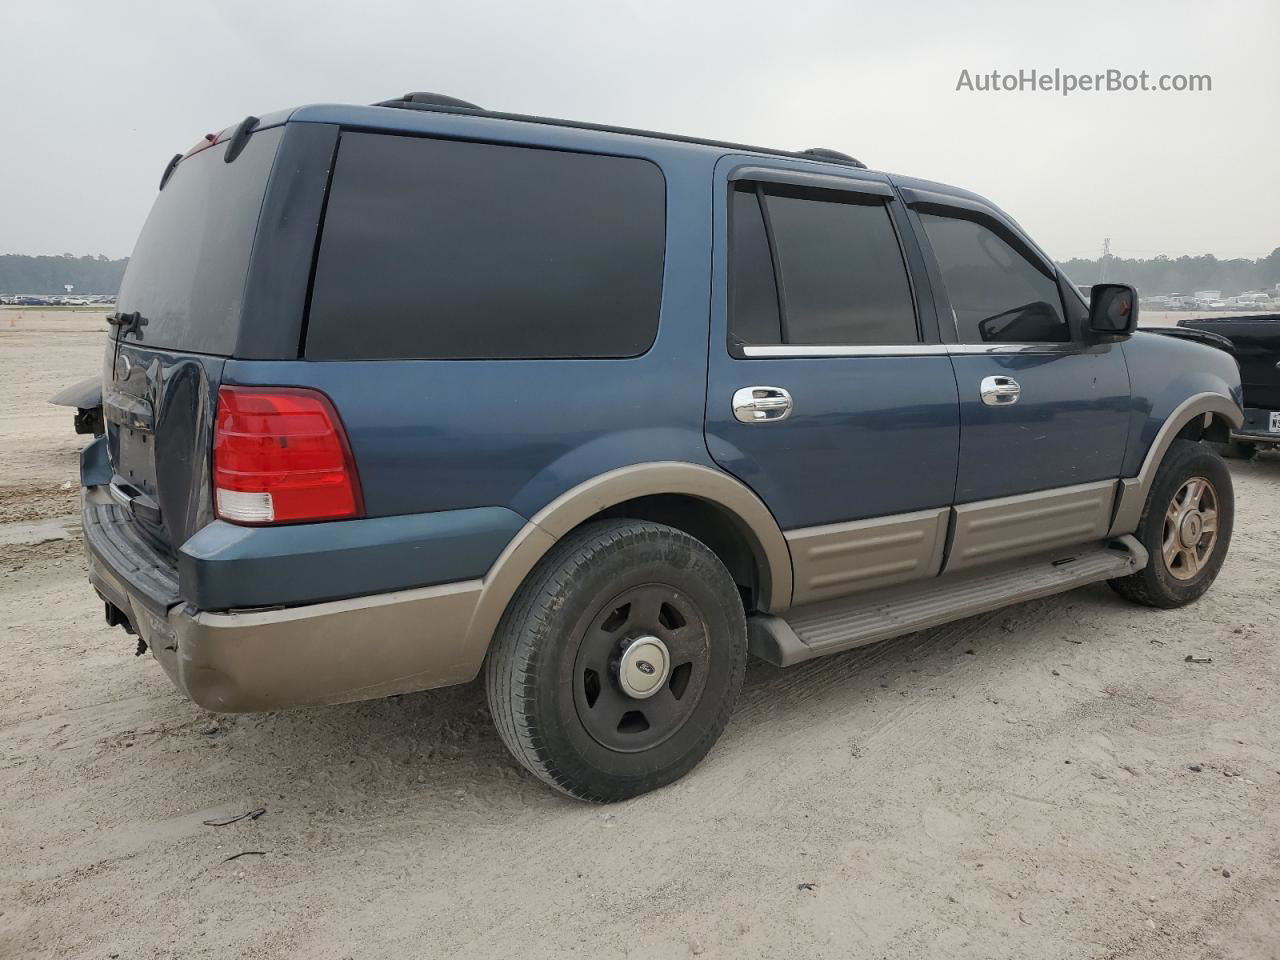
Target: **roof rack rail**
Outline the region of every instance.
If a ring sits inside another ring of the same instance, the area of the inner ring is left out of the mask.
[[[657,139],[807,160],[836,163],[861,169],[868,169],[866,164],[847,154],[827,148],[816,147],[800,151],[791,151],[697,137],[603,124],[487,110],[469,102],[445,95],[425,92],[407,93],[401,97],[375,103],[371,106],[473,115],[479,114],[490,118]]]
[[[867,169],[866,165],[857,159],[843,152],[823,147],[812,147],[801,151],[802,154],[849,165],[862,169]]]
[[[374,106],[417,109],[428,109],[434,107],[448,107],[472,110],[483,110],[478,105],[464,100],[446,95],[427,92],[411,92],[405,94],[401,97],[375,103]]]

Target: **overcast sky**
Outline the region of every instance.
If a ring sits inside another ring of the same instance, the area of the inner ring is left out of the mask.
[[[1220,257],[1260,257],[1280,245],[1280,5],[1272,0],[1030,3],[844,2],[541,0],[537,3],[392,0],[387,2],[123,0],[5,0],[4,52],[0,56],[0,253],[129,254],[166,161],[205,134],[250,115],[310,102],[371,102],[415,90],[444,92],[496,109],[654,129],[787,148],[826,146],[849,152],[878,169],[953,183],[983,193],[1010,212],[1058,260],[1099,254],[1105,236],[1121,257],[1213,253]],[[955,90],[961,73],[1040,71],[1210,74],[1213,90],[1206,93],[980,93]]]

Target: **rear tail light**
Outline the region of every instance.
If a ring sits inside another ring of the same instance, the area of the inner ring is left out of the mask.
[[[364,508],[356,469],[342,423],[328,398],[321,392],[299,388],[224,387],[219,388],[213,446],[213,472],[216,516],[242,525],[315,521],[361,516]]]

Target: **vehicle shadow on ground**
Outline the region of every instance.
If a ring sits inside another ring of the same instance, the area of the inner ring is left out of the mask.
[[[503,746],[490,719],[482,678],[466,685],[353,704],[215,719],[223,762],[220,777],[230,772],[247,792],[302,801],[340,816],[370,802],[476,804],[487,809],[561,802],[561,798],[518,765]],[[945,676],[961,664],[983,668],[982,646],[1025,644],[1018,654],[1034,657],[1062,644],[1061,634],[1070,630],[1077,614],[1096,615],[1126,605],[1102,584],[1024,604],[784,669],[752,659],[739,705],[719,750],[750,750],[756,733],[790,705],[802,702],[811,714],[850,716],[869,709],[875,695],[896,696],[899,689],[923,683],[943,688],[958,678]],[[1023,630],[1021,626],[1061,619],[1062,631]]]

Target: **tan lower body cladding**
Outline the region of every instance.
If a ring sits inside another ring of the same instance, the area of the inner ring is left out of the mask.
[[[796,606],[874,589],[1043,552],[1058,547],[1101,540],[1107,536],[1115,500],[1116,481],[1105,481],[907,514],[795,530],[785,533],[792,556]]]

